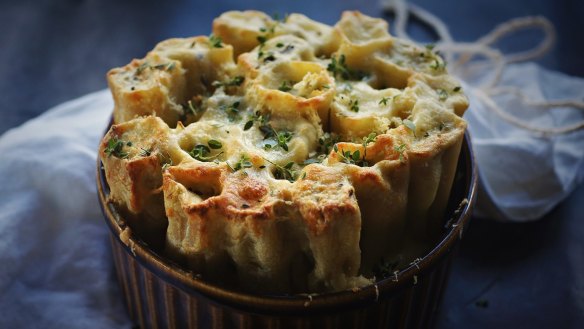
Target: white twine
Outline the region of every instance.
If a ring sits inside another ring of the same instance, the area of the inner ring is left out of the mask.
[[[474,88],[475,94],[481,101],[504,120],[518,127],[533,132],[545,134],[563,134],[579,130],[584,128],[584,121],[578,123],[557,127],[542,127],[529,124],[523,119],[515,116],[505,111],[493,100],[493,96],[503,94],[513,94],[523,103],[530,106],[548,109],[560,107],[567,108],[584,109],[584,101],[570,99],[535,102],[529,99],[520,88],[509,86],[499,86],[504,68],[507,64],[527,61],[536,59],[542,56],[552,48],[556,38],[555,28],[551,22],[544,17],[538,16],[531,16],[512,19],[497,26],[489,33],[472,43],[464,43],[454,41],[445,23],[437,17],[422,8],[412,4],[406,4],[404,0],[381,0],[381,4],[384,9],[395,13],[395,20],[394,33],[397,37],[411,40],[406,30],[410,14],[432,28],[438,37],[436,47],[444,56],[453,72],[457,72],[464,77],[463,70],[469,66],[472,59],[478,56],[483,56],[493,68],[491,79]],[[493,46],[497,41],[518,31],[527,29],[534,29],[542,31],[544,35],[542,41],[536,46],[523,52],[504,54]],[[457,60],[453,61],[456,56]]]

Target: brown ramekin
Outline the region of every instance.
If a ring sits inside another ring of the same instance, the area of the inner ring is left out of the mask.
[[[395,275],[358,290],[312,295],[277,296],[255,295],[233,291],[208,283],[164,258],[135,236],[122,234],[126,226],[125,221],[112,205],[107,202],[108,187],[99,159],[97,169],[97,181],[99,200],[107,223],[111,231],[110,237],[118,279],[123,292],[130,317],[142,328],[424,328],[431,327],[435,319],[447,282],[450,266],[463,232],[468,223],[476,196],[477,174],[469,137],[466,133],[463,144],[447,212],[443,236],[437,245],[425,255]]]

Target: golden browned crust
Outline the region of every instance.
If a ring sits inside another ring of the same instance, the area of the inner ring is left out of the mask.
[[[421,246],[438,232],[449,193],[466,124],[461,116],[469,105],[457,81],[447,74],[443,59],[432,50],[390,36],[386,21],[347,11],[334,27],[315,22],[297,13],[278,21],[258,11],[226,12],[213,22],[213,38],[199,37],[162,41],[144,58],[107,73],[115,103],[114,124],[99,146],[112,201],[135,216],[146,216],[164,224],[167,254],[210,279],[235,284],[246,290],[260,292],[312,292],[350,289],[372,282],[378,262],[409,262]]]

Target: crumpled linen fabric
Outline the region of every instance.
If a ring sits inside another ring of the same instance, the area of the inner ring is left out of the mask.
[[[98,143],[109,122],[113,105],[109,91],[103,90],[60,105],[19,127],[13,129],[0,136],[0,265],[0,328],[102,328],[129,327],[131,323],[125,311],[121,293],[116,282],[108,238],[108,229],[103,221],[97,200],[95,178]],[[478,214],[518,221],[532,220],[540,217],[562,200],[582,181],[584,174],[584,132],[545,137],[526,132],[506,123],[475,99],[471,84],[463,84],[472,104],[466,116],[480,173],[482,190],[486,193],[478,201]],[[521,86],[534,99],[584,98],[584,80],[545,70],[534,64],[508,65],[501,84]],[[529,120],[541,123],[581,120],[583,114],[574,111],[530,109]],[[526,111],[523,104],[513,97],[501,96],[495,99],[507,111]]]
[[[504,120],[486,105],[477,99],[474,88],[469,86],[472,81],[465,85],[465,91],[470,99],[470,106],[464,116],[467,121],[480,178],[480,192],[475,214],[482,217],[519,222],[536,220],[542,217],[572,192],[584,178],[584,129],[564,134],[548,135],[532,132],[515,126]],[[546,70],[533,63],[506,65],[499,86],[519,87],[527,98],[533,102],[563,99],[584,100],[584,79],[567,76],[563,74]],[[492,97],[501,109],[533,125],[550,128],[563,126],[584,121],[584,111],[565,108],[546,109],[527,105],[514,94],[503,94]],[[484,72],[472,75],[480,77],[487,74],[485,66]]]
[[[103,221],[97,199],[95,179],[96,153],[98,142],[108,122],[113,104],[108,91],[102,91],[65,103],[22,125],[5,133],[0,139],[0,225],[0,314],[0,328],[129,328],[131,323],[124,310],[121,292],[116,283],[107,229]]]

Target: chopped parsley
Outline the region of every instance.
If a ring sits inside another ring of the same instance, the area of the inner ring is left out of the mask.
[[[105,153],[109,156],[114,156],[118,158],[123,159],[127,158],[130,154],[127,152],[123,151],[123,149],[125,145],[130,146],[132,145],[130,141],[126,143],[122,140],[121,140],[116,137],[112,137],[108,142],[108,144],[105,149]]]
[[[458,87],[453,88],[453,92],[458,92],[463,88],[460,86],[456,86]]]
[[[385,97],[384,97],[379,101],[379,105],[383,105],[386,106],[388,101],[389,101],[389,98]]]

